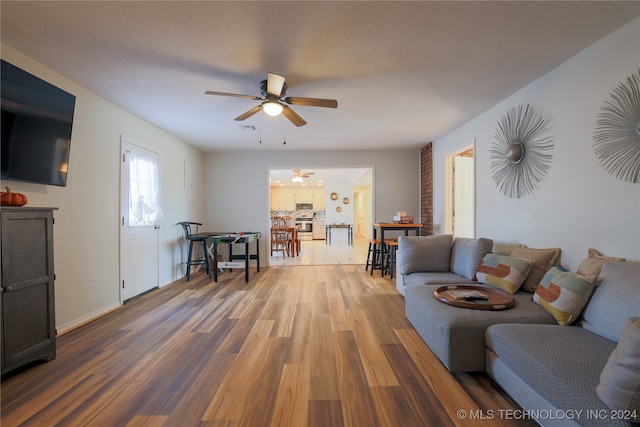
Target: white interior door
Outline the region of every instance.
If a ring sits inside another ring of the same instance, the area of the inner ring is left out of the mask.
[[[469,237],[473,238],[475,233],[474,184],[474,159],[470,157],[462,157],[458,156],[454,158],[454,219],[453,223],[454,229],[454,235],[458,237]]]
[[[159,170],[158,154],[131,143],[123,139],[122,143],[121,176],[121,222],[120,281],[121,301],[124,301],[158,286],[158,221],[161,216]]]

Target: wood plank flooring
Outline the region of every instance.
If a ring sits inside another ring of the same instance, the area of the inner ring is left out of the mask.
[[[56,359],[7,376],[2,380],[1,426],[255,426],[373,426],[534,425],[518,420],[499,419],[498,411],[518,408],[485,374],[451,375],[432,354],[404,316],[404,301],[391,280],[366,273],[362,265],[334,265],[330,266],[274,266],[251,272],[250,283],[245,284],[243,270],[223,273],[216,284],[200,271],[188,282],[182,280],[131,301],[122,308],[60,337]]]

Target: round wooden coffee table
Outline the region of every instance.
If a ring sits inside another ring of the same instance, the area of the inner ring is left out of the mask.
[[[433,292],[434,297],[440,301],[447,304],[458,307],[483,310],[502,310],[510,308],[515,305],[515,301],[512,295],[498,288],[476,286],[474,285],[448,285],[440,287]],[[478,297],[487,299],[475,299]]]

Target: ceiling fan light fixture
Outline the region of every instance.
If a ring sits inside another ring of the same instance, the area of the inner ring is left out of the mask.
[[[267,101],[262,104],[263,111],[267,114],[274,117],[280,115],[283,110],[283,105],[276,101],[270,100],[271,101]]]
[[[305,180],[301,177],[299,176],[295,176],[292,178],[292,182],[301,183],[305,182],[303,181]]]

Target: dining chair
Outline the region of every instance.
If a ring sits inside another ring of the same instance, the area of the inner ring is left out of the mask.
[[[271,219],[271,256],[275,250],[275,252],[281,251],[283,253],[283,257],[291,253],[291,234],[288,230],[286,220],[283,216],[273,216]]]
[[[292,255],[295,256],[300,253],[301,247],[301,241],[298,232],[290,232],[291,243],[292,247],[291,246]],[[295,223],[295,217],[290,215],[283,217],[287,227],[290,229],[297,227]]]

